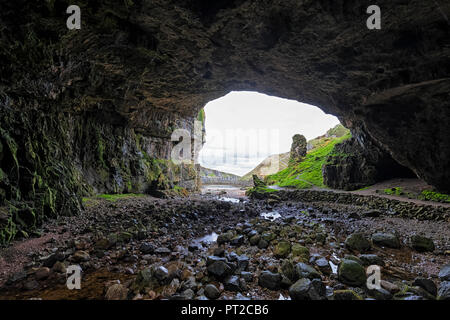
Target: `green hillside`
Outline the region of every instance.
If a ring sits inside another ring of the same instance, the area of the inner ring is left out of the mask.
[[[302,162],[292,165],[277,173],[266,177],[267,183],[271,185],[275,184],[282,187],[310,188],[314,186],[321,187],[325,187],[323,183],[322,167],[325,163],[328,156],[332,154],[333,149],[335,145],[344,141],[350,138],[351,134],[348,132],[343,136],[338,138],[326,137],[315,139],[314,148],[309,151]]]

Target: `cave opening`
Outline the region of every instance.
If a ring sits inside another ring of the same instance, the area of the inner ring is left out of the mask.
[[[275,156],[280,158],[290,152],[293,136],[297,134],[304,135],[308,142],[326,135],[328,130],[340,125],[338,118],[333,115],[327,114],[317,107],[299,102],[250,91],[233,91],[228,94],[207,104],[203,109],[206,135],[203,147],[200,153],[199,162],[202,167],[247,178],[249,173],[264,162]],[[261,172],[263,176],[275,173],[284,168],[287,162],[283,160],[265,167],[266,172]]]

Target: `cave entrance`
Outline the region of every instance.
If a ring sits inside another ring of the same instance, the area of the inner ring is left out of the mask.
[[[258,170],[258,177],[276,173],[286,167],[293,136],[297,134],[304,135],[308,142],[326,134],[328,130],[341,123],[335,116],[327,114],[317,107],[292,100],[283,99],[256,92],[244,91],[233,91],[226,95],[210,102],[202,109],[200,117],[205,116],[205,128],[206,132],[205,143],[199,154],[199,162],[202,168],[212,169],[202,173],[202,184],[220,184],[234,181],[238,177],[244,177],[246,181],[250,179],[255,168]]]

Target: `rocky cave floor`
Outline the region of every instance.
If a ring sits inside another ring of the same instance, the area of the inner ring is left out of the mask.
[[[265,200],[235,199],[218,200],[215,195],[192,195],[188,198],[159,199],[150,196],[120,199],[115,201],[97,198],[89,199],[85,204],[86,209],[77,217],[62,217],[46,222],[42,227],[40,237],[16,241],[7,248],[0,249],[0,299],[265,299],[421,299],[450,298],[450,234],[449,221],[420,221],[397,217],[382,211],[370,210],[362,206],[327,203],[304,203],[296,201],[269,202]],[[69,290],[66,286],[66,266],[80,264],[82,271],[81,290]],[[369,265],[381,265],[381,289],[369,290],[366,286],[365,268]],[[425,238],[411,239],[416,234]]]

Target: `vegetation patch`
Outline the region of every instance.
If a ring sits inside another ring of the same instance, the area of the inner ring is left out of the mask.
[[[133,198],[138,197],[143,197],[147,195],[143,194],[136,194],[131,193],[127,194],[104,194],[98,195],[95,197],[103,199],[108,201],[115,202],[121,199]],[[83,200],[86,199],[85,197]]]
[[[316,147],[308,152],[303,161],[289,166],[285,169],[273,175],[266,177],[266,182],[269,184],[275,184],[282,187],[293,187],[301,189],[315,187],[325,187],[323,182],[322,167],[326,162],[326,159],[332,154],[334,146],[350,138],[352,134],[348,133],[340,138],[323,138],[316,142]]]
[[[432,201],[443,202],[450,203],[450,195],[438,193],[430,190],[426,190],[422,191],[418,198],[421,200]]]

